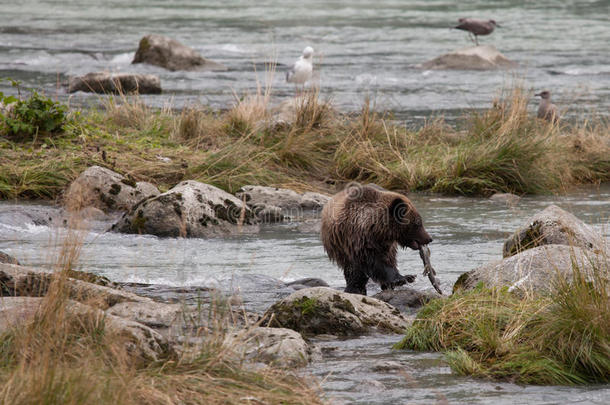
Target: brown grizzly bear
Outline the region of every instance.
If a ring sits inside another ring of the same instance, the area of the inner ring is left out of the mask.
[[[422,225],[421,216],[406,196],[386,190],[373,184],[367,185],[351,184],[342,191],[334,195],[324,207],[322,213],[321,237],[325,250],[332,261],[336,262],[343,271],[346,281],[346,292],[366,295],[366,285],[369,278],[380,284],[383,291],[415,280],[415,275],[402,276],[397,269],[396,255],[398,245],[404,248],[409,247],[415,250],[433,241]]]

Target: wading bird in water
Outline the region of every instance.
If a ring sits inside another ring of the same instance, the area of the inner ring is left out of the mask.
[[[478,36],[481,35],[482,36],[491,34],[494,31],[495,27],[501,27],[493,20],[483,20],[467,18],[461,18],[458,20],[459,24],[453,28],[468,31],[470,36],[474,35],[474,41],[477,46],[479,45],[478,40]]]
[[[537,114],[538,118],[554,123],[558,122],[559,118],[558,111],[556,105],[551,102],[551,92],[546,90],[534,95],[541,97],[541,98]]]
[[[308,46],[304,49],[302,54],[286,74],[286,81],[289,83],[294,83],[295,85],[303,87],[305,83],[311,79],[313,70],[312,60],[314,51],[313,48]]]

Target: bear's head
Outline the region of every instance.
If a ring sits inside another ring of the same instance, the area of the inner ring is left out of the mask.
[[[425,229],[423,225],[421,216],[407,197],[392,192],[391,201],[389,204],[389,228],[392,232],[395,240],[400,246],[404,248],[408,247],[415,250],[419,249],[421,245],[426,245],[433,241]]]

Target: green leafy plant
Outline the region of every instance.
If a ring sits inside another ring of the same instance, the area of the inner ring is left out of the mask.
[[[26,98],[6,96],[0,91],[0,102],[4,107],[0,112],[0,129],[2,134],[17,140],[24,140],[34,138],[39,134],[51,134],[62,130],[67,118],[68,107],[35,91],[31,91],[30,96]],[[13,86],[18,87],[18,82],[12,81]]]

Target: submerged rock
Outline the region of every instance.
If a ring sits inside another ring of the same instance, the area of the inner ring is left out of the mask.
[[[418,67],[429,70],[490,70],[502,68],[514,68],[518,64],[510,60],[500,53],[494,46],[488,45],[481,45],[462,49],[440,56],[424,63]]]
[[[72,210],[79,210],[88,207],[94,207],[105,211],[114,210],[129,210],[138,203],[143,200],[160,194],[158,189],[153,185],[147,182],[135,182],[109,169],[98,166],[91,166],[84,171],[79,177],[72,182],[67,191],[65,197],[65,205]]]
[[[237,198],[216,187],[191,180],[180,183],[170,190],[164,193],[145,200],[136,205],[111,228],[116,232],[149,234],[164,237],[205,237],[256,230],[252,225],[257,222],[253,212]]]
[[[204,58],[194,50],[173,39],[160,35],[152,34],[144,36],[140,41],[138,48],[133,59],[132,64],[145,63],[162,67],[171,71],[186,70],[186,71],[199,70],[228,70],[225,66]]]
[[[313,352],[313,347],[306,342],[299,333],[293,330],[284,328],[256,327],[253,327],[235,332],[227,336],[224,343],[226,347],[231,348],[246,359],[252,361],[263,362],[278,367],[296,367],[308,365]]]
[[[514,206],[520,201],[521,197],[517,195],[510,193],[496,193],[489,197],[491,201],[505,204],[509,206]]]
[[[272,305],[264,315],[261,324],[267,326],[289,328],[307,335],[315,335],[324,334],[344,336],[359,335],[376,331],[388,333],[403,333],[411,322],[401,314],[399,310],[384,302],[371,297],[341,292],[327,287],[315,287],[300,290]]]
[[[59,227],[66,225],[68,217],[64,209],[52,206],[8,206],[0,207],[0,223],[16,227],[40,226]]]
[[[504,242],[503,249],[503,257],[508,257],[528,249],[539,246],[553,244],[557,244],[573,246],[592,250],[597,253],[605,251],[605,243],[601,235],[597,233],[589,226],[570,213],[553,204],[541,211],[528,220],[526,225],[519,229]]]
[[[246,185],[236,192],[236,197],[242,200],[245,200],[247,205],[252,208],[257,215],[267,222],[276,222],[283,219],[283,216],[296,217],[301,217],[304,211],[319,211],[330,199],[330,197],[319,193],[310,192],[302,193],[298,193],[292,190],[280,188],[262,186]],[[267,217],[269,212],[276,213],[269,220]]]
[[[104,94],[108,93],[119,94],[131,93],[146,94],[158,94],[162,93],[160,80],[158,76],[149,74],[121,73],[99,72],[92,72],[83,76],[71,77],[68,84],[68,92],[73,93],[78,91]]]
[[[384,290],[372,296],[375,298],[385,302],[397,308],[402,312],[406,312],[410,309],[419,308],[432,299],[441,297],[439,294],[430,292],[423,292],[412,288],[402,287],[400,289],[390,290]]]
[[[304,278],[296,280],[286,283],[286,286],[292,287],[293,289],[298,290],[306,288],[315,287],[329,287],[328,283],[321,279],[317,278]]]
[[[590,251],[565,245],[555,245],[551,244],[532,248],[499,261],[491,262],[461,275],[454,285],[453,291],[460,289],[469,290],[481,283],[488,287],[503,287],[508,286],[510,291],[516,290],[537,293],[549,292],[556,279],[560,276],[570,281],[575,266],[585,275],[591,274],[595,266],[607,266],[603,257]]]

